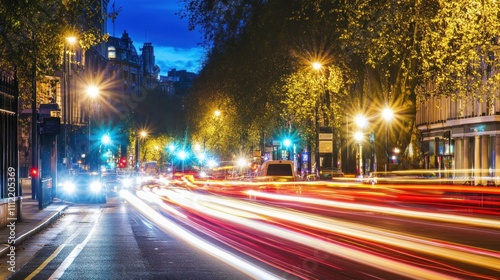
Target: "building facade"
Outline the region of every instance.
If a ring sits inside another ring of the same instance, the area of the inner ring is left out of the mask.
[[[418,103],[416,118],[417,127],[421,131],[424,156],[423,161],[423,167],[429,169],[442,170],[448,177],[475,177],[472,183],[484,185],[492,183],[490,178],[500,177],[500,100],[488,101],[487,97],[482,100],[462,99],[453,100],[445,97],[430,97]],[[449,169],[451,173],[444,172]]]

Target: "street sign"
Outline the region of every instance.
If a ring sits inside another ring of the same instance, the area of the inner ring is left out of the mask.
[[[324,153],[333,153],[333,141],[319,141],[319,153],[323,154]]]
[[[45,134],[43,135],[52,134],[59,134],[60,132],[60,118],[58,117],[51,117],[47,118],[44,118],[43,121],[40,131],[40,134]]]

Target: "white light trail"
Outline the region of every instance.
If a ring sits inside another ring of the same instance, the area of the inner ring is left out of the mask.
[[[230,253],[205,241],[183,228],[167,219],[158,212],[153,210],[150,206],[145,203],[138,198],[128,192],[124,192],[122,197],[126,200],[144,215],[154,222],[159,227],[166,232],[173,234],[179,238],[201,250],[221,260],[248,275],[256,279],[283,279]]]

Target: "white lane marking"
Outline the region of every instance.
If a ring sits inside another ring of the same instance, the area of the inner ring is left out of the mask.
[[[99,220],[101,212],[99,210],[99,213],[95,220],[94,219],[94,224],[92,228],[83,242],[77,245],[72,251],[65,259],[57,269],[49,278],[50,280],[55,279],[60,279],[67,269],[72,263],[84,248],[88,242],[91,238],[95,230]]]
[[[42,264],[29,275],[27,276],[26,280],[29,280],[33,278],[49,264],[62,250],[65,246],[69,244],[81,233],[82,229],[80,227],[80,229],[76,231],[61,244]]]

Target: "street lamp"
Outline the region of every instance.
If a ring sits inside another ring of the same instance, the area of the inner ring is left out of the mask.
[[[143,130],[139,132],[136,138],[136,171],[139,171],[140,169],[140,140],[146,137],[147,137],[147,132],[144,130]]]
[[[386,158],[385,169],[386,173],[388,171],[389,155],[388,148],[389,128],[389,123],[393,118],[394,114],[391,108],[387,107],[383,109],[382,114],[383,117],[386,121],[386,146],[385,150]]]
[[[291,152],[290,154],[289,149],[292,143],[290,139],[285,139],[283,142],[284,147],[285,145],[285,158],[283,158],[288,160],[291,159],[290,156]]]
[[[104,134],[101,138],[101,142],[99,146],[99,157],[98,164],[100,168],[98,169],[102,169],[101,164],[102,146],[103,144],[105,148],[107,148],[104,153],[104,155],[106,158],[106,163],[104,168],[106,168],[107,167],[108,159],[110,155],[109,147],[108,147],[112,142],[112,140],[109,134]]]
[[[182,162],[182,171],[184,174],[184,162],[187,157],[187,153],[183,150],[181,150],[180,152],[179,150],[178,156],[179,158]]]
[[[95,99],[99,94],[99,90],[97,87],[93,86],[89,86],[86,92],[87,94],[90,98],[89,102],[88,123],[88,142],[89,162],[89,169],[90,171],[92,166],[91,166],[94,159],[93,154],[91,151],[92,144],[91,139],[91,132],[93,104],[95,100]]]
[[[320,166],[319,151],[319,119],[318,115],[319,107],[319,100],[316,100],[315,113],[315,140],[316,144],[315,159],[315,166],[316,164],[315,170],[316,175]],[[317,72],[321,71],[323,67],[322,63],[318,62],[313,62],[312,64],[312,68]]]
[[[168,147],[170,154],[171,160],[171,162],[172,174],[174,170],[174,156],[175,150],[176,148],[174,144],[170,144]]]
[[[363,129],[367,126],[368,122],[367,118],[365,116],[361,115],[357,115],[354,120],[358,128]]]
[[[362,146],[362,142],[364,138],[364,136],[363,132],[359,131],[358,131],[354,134],[354,138],[358,145],[357,153],[356,158],[356,165],[357,173],[360,178],[363,176],[363,165]]]
[[[73,36],[65,37],[63,60],[63,84],[64,93],[62,101],[63,105],[63,113],[64,135],[64,158],[65,164],[67,169],[70,169],[69,148],[69,133],[68,133],[70,122],[70,115],[71,117],[70,108],[71,101],[70,94],[70,88],[71,66],[71,55],[68,46],[72,46],[76,43],[77,39]]]
[[[359,114],[354,117],[354,121],[356,125],[360,131],[355,132],[354,134],[354,138],[357,143],[356,165],[356,169],[358,174],[358,176],[362,177],[363,175],[363,167],[362,142],[364,138],[364,135],[362,131],[368,124],[368,120],[367,119],[364,115]]]

